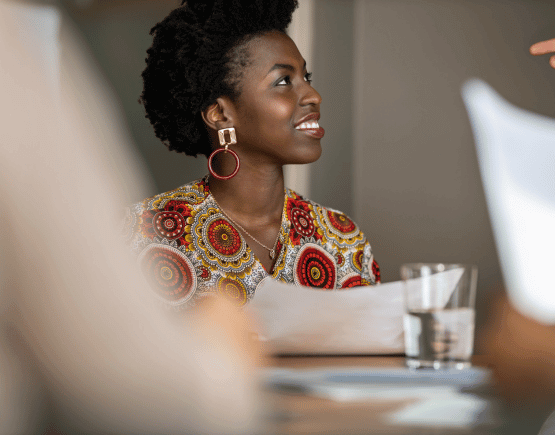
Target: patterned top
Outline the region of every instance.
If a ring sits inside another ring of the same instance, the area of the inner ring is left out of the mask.
[[[326,289],[338,289],[364,285],[372,285],[380,282],[379,268],[373,257],[369,243],[354,222],[340,212],[326,208],[303,198],[291,190],[285,188],[285,199],[279,238],[276,249],[277,257],[273,270],[268,272],[254,255],[242,236],[223,213],[213,199],[206,178],[147,199],[126,210],[124,235],[137,257],[143,272],[159,296],[172,305],[194,304],[194,300],[209,292],[217,291],[243,304],[250,300],[263,279],[276,279],[287,283]]]

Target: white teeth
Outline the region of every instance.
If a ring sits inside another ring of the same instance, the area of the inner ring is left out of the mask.
[[[305,122],[296,127],[296,129],[300,130],[309,129],[318,129],[319,127],[319,125],[317,121],[312,121],[314,122]]]

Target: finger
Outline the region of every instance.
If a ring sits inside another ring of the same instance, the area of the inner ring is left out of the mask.
[[[530,48],[530,53],[533,55],[542,55],[547,53],[551,53],[555,52],[555,38],[553,39],[543,41],[533,44]]]
[[[555,56],[552,56],[550,59],[549,64],[550,62],[551,67],[555,69]]]

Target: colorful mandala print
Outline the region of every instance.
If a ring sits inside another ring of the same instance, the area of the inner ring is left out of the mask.
[[[299,285],[313,287],[328,289],[334,289],[336,285],[337,274],[336,265],[333,256],[316,244],[308,243],[302,247],[297,256],[295,264],[295,283]]]
[[[210,205],[205,207],[196,214],[193,224],[194,228],[192,231],[194,252],[201,255],[203,262],[214,271],[222,270],[226,273],[240,274],[248,268],[254,263],[255,259],[245,241],[237,230],[225,219],[224,215],[220,213],[218,209]]]
[[[184,217],[180,213],[172,211],[163,211],[154,215],[153,220],[154,231],[161,237],[170,240],[177,239],[184,233],[186,224]]]
[[[371,285],[370,284],[367,280],[363,279],[361,275],[360,274],[352,273],[354,274],[347,275],[341,282],[341,288],[343,289],[361,286]]]
[[[354,222],[343,213],[332,210],[322,210],[321,216],[323,215],[323,222],[329,232],[332,235],[343,241],[352,240],[354,243],[361,232]]]
[[[339,267],[340,267],[344,264],[345,260],[343,255],[341,253],[337,253],[336,256],[336,262]]]
[[[352,257],[352,262],[355,269],[360,272],[363,268],[363,265],[364,251],[361,249],[355,252]]]
[[[148,280],[159,297],[175,306],[194,305],[194,300],[209,292],[220,292],[243,306],[252,298],[258,285],[264,280],[278,280],[286,283],[328,289],[337,289],[374,284],[380,280],[380,269],[373,258],[370,246],[354,222],[341,212],[328,209],[303,198],[289,189],[285,190],[284,210],[277,249],[277,257],[272,270],[267,271],[257,259],[237,228],[227,219],[213,199],[206,178],[134,204],[123,220],[122,231],[138,260]]]
[[[218,293],[222,295],[231,300],[241,306],[247,302],[247,291],[244,285],[238,280],[230,278],[221,278],[218,282]]]
[[[328,210],[327,213],[328,218],[331,225],[342,234],[347,235],[352,233],[356,230],[356,226],[353,221],[349,219],[346,215],[335,211]]]
[[[373,258],[372,263],[372,272],[375,278],[376,283],[377,282],[381,282],[381,278],[380,269],[378,264]]]
[[[176,212],[180,214],[184,218],[191,216],[192,209],[191,205],[186,202],[182,200],[171,200],[166,203],[163,210],[169,212]]]
[[[181,305],[188,301],[194,294],[197,285],[196,276],[192,264],[182,252],[170,246],[157,244],[151,244],[139,255],[139,262],[142,270],[145,276],[157,293],[160,296],[168,303],[176,306]]]
[[[315,226],[310,214],[303,210],[299,208],[293,208],[291,211],[291,221],[292,225],[297,233],[304,237],[310,237],[314,234],[315,230]]]
[[[228,222],[225,219],[217,218],[212,220],[207,227],[207,237],[209,246],[214,249],[215,252],[225,257],[232,257],[240,251],[242,244],[241,236],[237,230]]]
[[[317,226],[314,219],[314,213],[312,209],[312,204],[302,199],[302,198],[291,191],[287,191],[285,206],[285,215],[290,224],[289,238],[292,245],[297,246],[301,244],[301,239],[306,238],[313,238],[316,240],[322,240],[322,232]]]

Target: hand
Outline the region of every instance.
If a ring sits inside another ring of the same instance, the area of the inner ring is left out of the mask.
[[[209,296],[199,300],[195,310],[186,312],[188,316],[197,315],[199,324],[199,334],[203,335],[206,343],[221,350],[223,354],[234,358],[236,363],[246,368],[249,373],[261,367],[268,365],[267,351],[254,332],[257,328],[254,320],[249,317],[246,312],[240,310],[232,301],[220,296]]]
[[[530,53],[533,55],[541,55],[549,53],[555,53],[555,38],[548,40],[543,41],[533,44],[530,48]],[[551,57],[549,62],[552,68],[555,68],[555,55]]]
[[[485,351],[492,366],[499,386],[512,411],[530,413],[546,416],[555,406],[555,335],[555,326],[541,324],[519,313],[511,304],[505,295],[497,299],[489,311],[490,315],[487,323],[481,332],[485,347]]]

